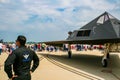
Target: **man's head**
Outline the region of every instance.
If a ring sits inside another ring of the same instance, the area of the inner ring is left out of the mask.
[[[25,46],[26,41],[26,37],[22,35],[20,35],[17,37],[16,44],[19,48],[21,46]]]

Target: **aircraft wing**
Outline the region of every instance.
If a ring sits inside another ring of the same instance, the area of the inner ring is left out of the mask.
[[[40,42],[41,43],[45,43],[47,45],[59,46],[63,46],[63,44],[67,44],[69,42],[66,40],[62,40],[58,41],[52,41]]]
[[[120,39],[101,39],[97,40],[66,40],[54,41],[40,42],[41,43],[45,43],[47,45],[60,46],[62,46],[64,44],[84,44],[97,45],[104,45],[106,43],[120,43]]]

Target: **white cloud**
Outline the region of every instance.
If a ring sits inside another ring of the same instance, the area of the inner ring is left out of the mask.
[[[79,28],[95,18],[101,14],[105,11],[107,11],[113,14],[113,16],[119,17],[117,18],[120,19],[120,1],[118,0],[116,0],[116,3],[113,3],[106,0],[18,0],[0,0],[0,30],[6,31],[10,29],[13,31],[18,32],[31,32],[32,30],[36,31],[35,33],[39,32],[40,29],[41,33],[47,31],[52,31],[56,33],[61,33],[65,34],[65,31],[67,34],[67,31]],[[65,9],[62,11],[56,9],[58,9]],[[37,15],[37,18],[34,18],[34,15]],[[52,20],[50,20],[50,21],[45,17],[47,17]],[[51,34],[55,36],[57,34]],[[33,16],[33,19],[30,17]],[[44,36],[44,33],[43,34]]]
[[[9,0],[0,0],[0,3],[9,3]]]

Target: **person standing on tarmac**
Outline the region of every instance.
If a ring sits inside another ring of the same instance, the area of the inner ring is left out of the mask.
[[[31,80],[31,73],[33,73],[35,71],[39,64],[39,59],[35,52],[25,47],[26,39],[26,37],[21,35],[19,36],[18,37],[16,41],[16,45],[19,47],[17,49],[13,51],[11,55],[9,55],[5,62],[4,69],[7,74],[9,78],[9,80]],[[33,60],[33,65],[31,68],[31,63]],[[13,71],[12,68],[12,64],[13,66]],[[14,71],[14,74],[11,72]]]
[[[0,56],[2,52],[2,43],[0,43]]]

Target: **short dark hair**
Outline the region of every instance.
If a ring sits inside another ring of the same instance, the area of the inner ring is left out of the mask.
[[[26,37],[22,35],[20,35],[18,36],[16,41],[19,41],[21,45],[25,45],[26,41]]]

